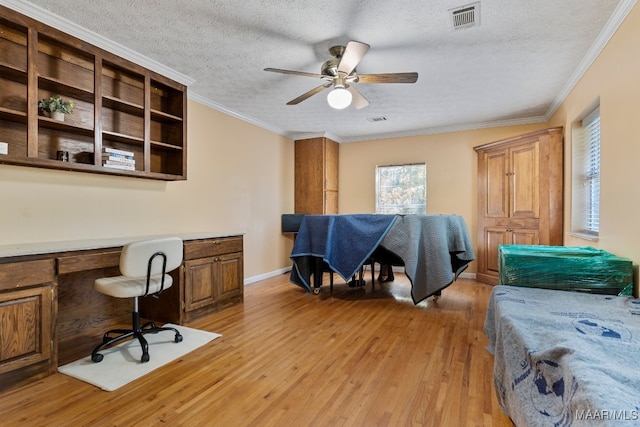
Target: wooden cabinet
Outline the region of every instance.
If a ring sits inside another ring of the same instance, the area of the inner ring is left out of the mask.
[[[4,7],[0,6],[0,106],[0,142],[8,143],[8,153],[0,156],[0,163],[167,180],[186,180],[186,87],[178,83]],[[56,94],[74,103],[74,113],[66,115],[63,122],[42,115],[38,110],[38,101]],[[102,153],[105,148],[123,150],[133,154],[135,171],[103,166]],[[69,152],[69,161],[58,160],[57,151]]]
[[[80,246],[94,249],[73,249],[68,247],[57,252],[38,253],[36,248],[27,248],[25,254],[0,255],[0,391],[28,383],[56,372],[58,365],[69,363],[89,354],[101,338],[102,333],[110,329],[130,326],[133,301],[129,298],[113,298],[94,291],[93,283],[98,278],[120,275],[118,267],[122,246],[114,246],[110,238],[107,244],[85,242]],[[243,235],[208,237],[212,234],[183,235],[184,249],[184,263],[171,273],[174,284],[157,298],[149,297],[138,300],[142,319],[164,323],[169,322],[183,325],[192,320],[243,301],[244,278],[243,271]]]
[[[228,305],[235,304],[242,301],[244,283],[243,272],[242,237],[229,237],[218,239],[189,242],[185,242],[184,287],[185,298],[184,317],[186,321],[210,313]]]
[[[306,214],[338,214],[338,168],[339,144],[325,137],[320,137],[295,141],[295,213]]]
[[[535,132],[487,144],[474,148],[478,157],[478,254],[477,280],[493,284],[498,284],[498,245],[506,244],[532,245],[536,244],[551,245],[561,245],[563,240],[563,148],[562,127]]]
[[[11,262],[0,265],[0,390],[24,384],[29,381],[44,377],[55,371],[56,367],[53,344],[53,331],[52,322],[54,310],[53,298],[55,277],[53,260],[34,260],[36,261]]]

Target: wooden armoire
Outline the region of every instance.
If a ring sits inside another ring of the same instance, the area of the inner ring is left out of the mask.
[[[478,181],[477,272],[476,276],[478,281],[498,285],[499,266],[498,261],[498,246],[502,244],[535,245],[563,245],[563,127],[557,127],[538,131],[482,145],[474,148],[477,153],[478,165]]]
[[[339,144],[325,137],[318,137],[295,141],[295,196],[294,209],[296,214],[338,214],[338,166]]]

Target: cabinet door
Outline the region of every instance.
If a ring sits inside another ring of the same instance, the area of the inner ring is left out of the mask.
[[[215,303],[214,282],[217,276],[216,270],[217,266],[215,257],[205,258],[185,261],[185,311],[191,311]]]
[[[537,140],[535,142],[510,149],[510,217],[517,218],[539,218],[540,201],[539,186],[539,144]]]
[[[518,245],[538,245],[540,242],[539,235],[539,231],[534,229],[514,229],[510,231],[510,240],[511,244]]]
[[[324,191],[324,198],[325,201],[324,206],[324,214],[338,214],[338,191]]]
[[[325,190],[338,191],[338,182],[339,178],[338,174],[339,156],[339,144],[331,140],[325,139],[324,166],[325,164]]]
[[[216,276],[214,276],[214,292],[215,300],[219,301],[242,295],[244,282],[243,277],[243,260],[242,253],[235,253],[221,256],[216,258],[216,263],[217,267],[215,270]]]
[[[486,171],[483,178],[485,182],[480,184],[484,187],[484,204],[485,208],[484,217],[500,218],[504,218],[508,216],[508,209],[509,201],[507,189],[508,187],[509,167],[507,150],[502,149],[496,151],[484,153],[484,160]]]
[[[481,251],[481,256],[483,257],[484,273],[498,275],[499,270],[498,253],[498,246],[504,244],[510,244],[510,233],[505,228],[495,227],[487,227],[484,232],[485,238],[485,242],[484,251]]]
[[[50,285],[9,292],[0,293],[0,340],[0,374],[40,363],[47,364],[52,354],[51,328],[52,316],[52,289]]]

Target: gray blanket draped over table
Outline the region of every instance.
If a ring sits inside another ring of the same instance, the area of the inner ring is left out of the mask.
[[[379,245],[399,256],[404,262],[406,273],[412,285],[412,297],[415,304],[451,284],[475,257],[465,222],[459,215],[387,215],[363,214],[361,215],[308,215],[304,217],[291,254],[294,266],[291,272],[291,281],[296,284],[310,291],[310,277],[313,271],[313,257],[320,258],[346,281],[359,269]]]
[[[494,384],[500,406],[517,426],[596,426],[640,425],[640,372],[635,368],[640,352],[640,299],[555,290],[505,286],[495,286],[492,291],[486,315],[484,328],[494,355]]]
[[[390,231],[382,241],[380,245],[401,257],[405,265],[405,272],[412,284],[412,293],[413,302],[417,303],[450,285],[475,257],[466,224],[460,215],[404,215],[399,217]]]

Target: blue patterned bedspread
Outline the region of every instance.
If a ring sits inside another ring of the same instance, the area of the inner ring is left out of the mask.
[[[563,291],[505,286],[495,286],[492,292],[486,316],[484,329],[495,357],[494,366],[494,385],[501,408],[517,426],[597,426],[640,425],[640,370],[635,366],[640,356],[640,300],[634,298]]]

